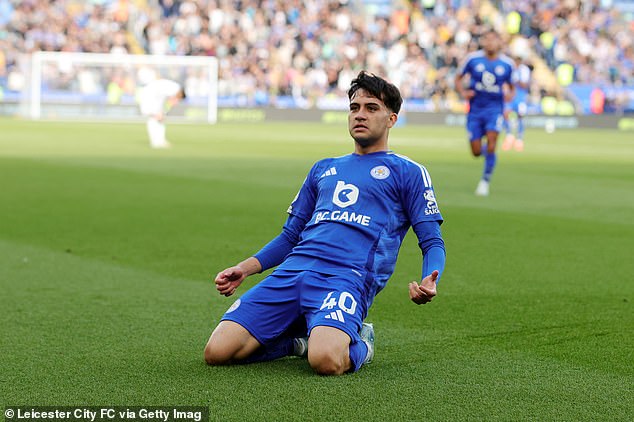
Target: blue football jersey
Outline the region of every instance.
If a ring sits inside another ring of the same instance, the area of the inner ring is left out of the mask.
[[[475,112],[482,111],[486,113],[490,109],[502,110],[504,102],[504,95],[502,87],[504,83],[511,84],[514,67],[513,60],[502,54],[493,60],[488,59],[483,51],[479,50],[468,55],[464,62],[458,69],[458,74],[463,75],[468,74],[470,78],[469,88],[475,91],[475,95],[470,101],[470,111]]]
[[[363,281],[367,303],[371,303],[374,297],[385,285],[394,270],[399,249],[409,227],[421,221],[442,221],[429,173],[423,166],[405,157],[389,151],[384,151],[364,155],[352,154],[341,157],[321,160],[312,167],[299,192],[288,209],[288,213],[300,217],[307,222],[298,243],[277,270],[310,270],[328,274],[345,276]]]
[[[525,64],[521,64],[515,68],[512,76],[512,80],[515,87],[515,95],[514,100],[521,102],[525,101],[529,93],[528,88],[523,87],[529,85],[531,77],[531,71],[529,67]]]

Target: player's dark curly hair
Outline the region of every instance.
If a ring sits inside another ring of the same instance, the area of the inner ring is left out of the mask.
[[[351,87],[348,91],[348,96],[350,100],[359,89],[363,89],[373,96],[379,99],[385,104],[388,109],[397,114],[399,113],[403,101],[400,92],[396,86],[386,81],[385,79],[363,70],[358,75],[351,83]]]

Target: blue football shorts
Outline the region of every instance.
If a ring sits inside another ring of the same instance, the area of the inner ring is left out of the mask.
[[[506,102],[504,107],[505,111],[514,112],[520,117],[524,117],[527,113],[528,106],[525,100],[516,96],[511,102]]]
[[[488,110],[476,112],[470,112],[467,117],[467,129],[469,136],[469,141],[473,142],[481,139],[489,131],[500,132],[502,128],[503,118],[502,110],[493,109],[495,110]]]
[[[330,326],[344,331],[351,339],[351,344],[360,341],[359,332],[362,322],[367,314],[367,307],[362,288],[363,280],[352,272],[350,277],[327,275],[311,271],[275,271],[249,290],[233,303],[221,319],[236,322],[249,331],[261,344],[266,345],[281,336],[303,337],[308,335],[315,326]]]

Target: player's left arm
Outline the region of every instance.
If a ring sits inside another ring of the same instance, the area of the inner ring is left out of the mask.
[[[445,247],[440,228],[443,219],[440,213],[432,184],[431,177],[424,166],[409,167],[402,192],[402,200],[413,228],[418,238],[423,255],[421,283],[414,281],[409,284],[409,294],[412,301],[417,304],[424,304],[432,300],[436,295],[436,286],[445,267]]]
[[[410,299],[417,304],[424,304],[430,302],[437,293],[437,285],[445,268],[446,254],[444,242],[440,229],[440,221],[422,221],[412,226],[419,240],[419,245],[423,253],[422,278],[420,283],[414,281],[409,284]]]

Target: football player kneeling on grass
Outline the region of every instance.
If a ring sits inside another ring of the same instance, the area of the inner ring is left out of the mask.
[[[355,371],[372,360],[374,353],[374,333],[372,325],[363,322],[376,294],[384,288],[394,269],[399,248],[408,229],[413,226],[423,253],[422,278],[409,284],[409,297],[415,304],[426,304],[436,296],[436,287],[445,265],[445,250],[440,228],[442,220],[430,176],[425,167],[388,149],[388,132],[395,125],[402,101],[399,89],[378,76],[362,71],[352,82],[348,93],[350,104],[348,121],[349,131],[354,141],[354,152],[346,156],[323,159],[313,166],[288,210],[289,215],[281,233],[253,256],[217,274],[214,284],[222,295],[231,296],[247,276],[275,267],[275,271],[236,300],[226,312],[210,337],[204,351],[206,363],[213,365],[266,361],[290,355],[306,356],[311,367],[317,374],[332,375]]]

